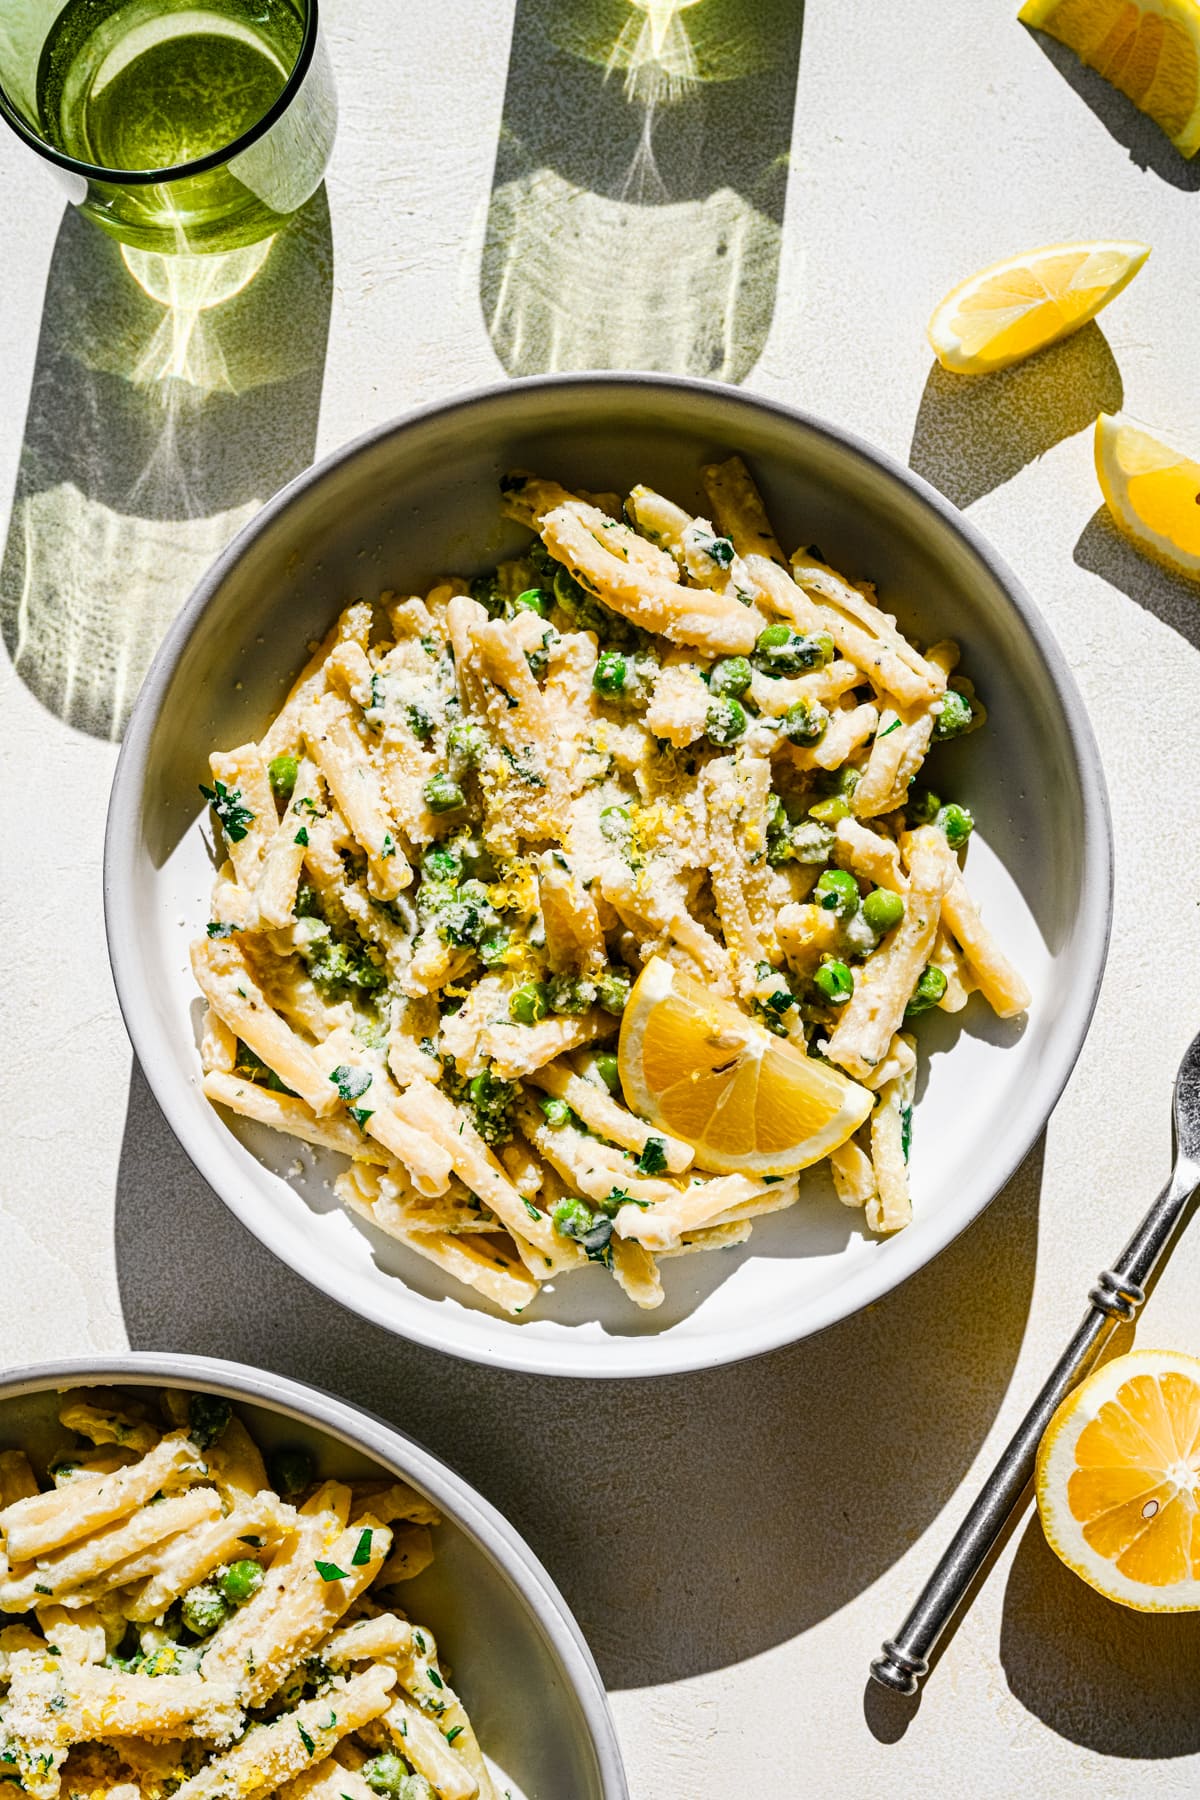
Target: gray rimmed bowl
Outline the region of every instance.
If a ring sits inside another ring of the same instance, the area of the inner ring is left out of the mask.
[[[387,1473],[407,1480],[436,1505],[444,1520],[435,1532],[435,1561],[406,1587],[405,1610],[429,1626],[454,1669],[456,1683],[502,1790],[521,1800],[626,1800],[629,1792],[603,1684],[580,1630],[550,1577],[512,1526],[462,1478],[408,1437],[374,1417],[309,1386],[244,1365],[194,1356],[137,1354],[103,1360],[70,1360],[20,1368],[0,1378],[0,1448],[24,1447],[41,1463],[74,1439],[57,1422],[57,1396],[74,1386],[171,1387],[217,1393],[236,1403],[260,1448],[302,1444],[314,1453],[320,1475],[353,1478]]]
[[[534,1372],[589,1376],[636,1376],[710,1366],[767,1350],[829,1325],[881,1296],[934,1256],[989,1203],[1036,1141],[1072,1069],[1088,1027],[1104,966],[1111,912],[1111,835],[1103,776],[1085,708],[1062,656],[1030,596],[969,521],[917,476],[843,429],[738,390],[671,377],[596,374],[515,382],[429,407],[373,432],[325,459],[273,499],[213,566],[170,630],[136,703],[114,781],[105,852],[105,917],[116,988],[135,1050],[165,1115],[195,1165],[251,1232],[317,1287],[386,1328],[457,1355]],[[1025,1021],[998,1022],[976,995],[960,1016],[926,1015],[912,1157],[915,1222],[892,1240],[873,1241],[817,1175],[800,1206],[760,1222],[743,1248],[665,1263],[666,1302],[656,1313],[637,1314],[601,1269],[575,1275],[518,1321],[501,1317],[332,1203],[324,1168],[263,1128],[229,1124],[199,1093],[198,1010],[186,950],[207,919],[212,872],[201,796],[209,751],[261,735],[312,639],[348,599],[392,588],[417,592],[447,569],[468,576],[514,550],[526,537],[498,516],[497,480],[508,466],[531,467],[594,491],[647,481],[700,510],[699,464],[736,449],[752,462],[785,545],[814,542],[852,577],[876,581],[883,605],[923,642],[952,634],[989,709],[988,729],[937,751],[937,786],[976,812],[966,876],[993,927],[1030,982],[1035,1001]]]

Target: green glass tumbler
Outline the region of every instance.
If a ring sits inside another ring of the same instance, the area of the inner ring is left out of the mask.
[[[0,12],[0,115],[50,165],[79,209],[117,239],[149,252],[199,254],[228,251],[269,237],[316,191],[330,157],[336,125],[336,98],[331,70],[319,29],[317,0],[66,0],[6,0]]]

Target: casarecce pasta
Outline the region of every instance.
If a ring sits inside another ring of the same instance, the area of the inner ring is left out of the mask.
[[[918,650],[866,585],[845,579],[811,545],[786,559],[748,468],[738,457],[702,471],[710,517],[697,516],[644,485],[621,496],[585,494],[519,471],[502,481],[502,509],[532,534],[527,550],[473,581],[446,577],[425,594],[351,603],[310,657],[262,739],[213,756],[208,797],[228,848],[192,967],[209,1006],[201,1045],[205,1093],[217,1105],[349,1159],[335,1186],[345,1206],[510,1314],[522,1314],[545,1284],[590,1262],[602,1262],[638,1306],[662,1302],[659,1258],[745,1240],[755,1217],[795,1201],[798,1178],[705,1172],[692,1143],[660,1131],[626,1104],[613,1051],[631,982],[658,956],[808,1055],[819,1055],[877,1095],[871,1119],[829,1158],[836,1192],[877,1232],[894,1232],[911,1218],[907,1163],[915,1057],[911,1020],[928,1006],[957,1011],[975,989],[1004,1017],[1024,1010],[1029,993],[984,926],[959,869],[972,815],[915,784],[931,747],[983,725],[985,713],[948,640]]]
[[[231,1403],[213,1394],[90,1389],[65,1396],[59,1414],[76,1443],[39,1472],[21,1447],[0,1451],[0,1682],[0,1800],[268,1800],[501,1800],[429,1628],[409,1620],[397,1604],[404,1583],[429,1566],[438,1513],[403,1480],[320,1480],[310,1451],[284,1447],[265,1460]]]

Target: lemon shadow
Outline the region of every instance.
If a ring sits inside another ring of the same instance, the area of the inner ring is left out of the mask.
[[[1161,128],[1093,68],[1087,67],[1069,47],[1028,26],[1024,27],[1046,57],[1120,145],[1128,150],[1131,162],[1138,168],[1148,170],[1180,190],[1193,191],[1200,187],[1200,158],[1187,159],[1178,151]]]
[[[473,1366],[394,1337],[313,1290],[251,1237],[192,1168],[134,1065],[115,1201],[115,1261],[129,1343],[134,1350],[186,1349],[261,1365],[332,1390],[405,1428],[473,1481],[527,1537],[572,1605],[610,1686],[642,1687],[728,1666],[796,1636],[858,1596],[910,1547],[949,1501],[1002,1402],[1025,1328],[1035,1268],[1043,1141],[985,1213],[934,1261],[881,1301],[818,1336],[754,1361],[685,1376],[621,1382],[553,1379]],[[863,1530],[864,1496],[886,1497]]]
[[[961,509],[1003,484],[1059,442],[1092,425],[1099,411],[1119,411],[1124,396],[1121,375],[1104,335],[1093,321],[1065,340],[1008,369],[977,377],[952,374],[935,361],[927,379],[913,431],[908,464]]]
[[[1050,1550],[1036,1513],[1028,1522],[1009,1572],[1002,1613],[1000,1658],[1010,1690],[1024,1707],[1061,1737],[1107,1756],[1140,1759],[1180,1757],[1200,1753],[1200,1709],[1196,1704],[1196,1672],[1200,1665],[1200,1614],[1148,1615],[1115,1606],[1066,1568]]]
[[[1138,550],[1115,526],[1106,507],[1101,506],[1088,522],[1074,547],[1074,561],[1121,591],[1195,647],[1200,650],[1200,585],[1173,573]]]
[[[0,570],[0,632],[17,674],[43,706],[70,725],[95,737],[119,739],[147,667],[168,624],[210,562],[267,498],[311,462],[315,449],[332,290],[332,249],[328,206],[323,187],[272,242],[223,257],[150,258],[129,252],[68,207],[52,255],[8,535]],[[230,292],[218,285],[222,268],[230,277]]]
[[[504,103],[480,270],[480,303],[494,349],[509,375],[524,376],[555,370],[635,368],[742,381],[761,355],[774,312],[804,12],[803,0],[596,0],[587,6],[562,6],[559,0],[517,0]]]

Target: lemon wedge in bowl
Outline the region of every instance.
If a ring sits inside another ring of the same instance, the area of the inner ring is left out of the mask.
[[[756,1023],[657,956],[649,961],[636,982],[623,1014],[618,1049],[619,1073],[626,1101],[641,1117],[693,1145],[697,1166],[708,1171],[783,1175],[807,1167],[844,1143],[869,1115],[875,1098],[869,1091]]]
[[[979,375],[1005,368],[1064,338],[1088,322],[1132,280],[1150,255],[1149,245],[1125,240],[1088,240],[1040,247],[987,266],[954,288],[935,309],[928,326],[929,341],[941,365],[954,373]]]
[[[1191,158],[1200,147],[1200,9],[1195,0],[1025,0],[1018,19],[1065,44],[1158,124],[1184,156]]]
[[[1171,1351],[1141,1350],[1104,1363],[1064,1400],[1051,1420],[1039,1448],[1036,1467],[1037,1502],[1047,1540],[1063,1562],[1106,1597],[1137,1610],[1164,1612],[1200,1609],[1200,1359]]]
[[[1101,414],[1097,419],[1094,442],[1096,471],[1106,503],[1117,527],[1141,549],[1179,573],[1200,580],[1200,462],[1160,441],[1150,430],[1125,414]]]

